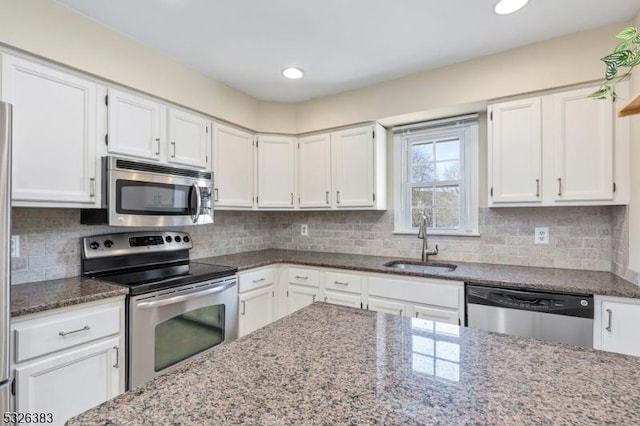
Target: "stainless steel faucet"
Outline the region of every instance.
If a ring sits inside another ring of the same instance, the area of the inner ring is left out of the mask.
[[[418,234],[418,238],[423,240],[423,245],[421,253],[421,262],[429,262],[429,256],[434,256],[438,254],[438,245],[436,244],[434,250],[428,250],[427,231],[427,219],[426,215],[421,215],[421,223]]]

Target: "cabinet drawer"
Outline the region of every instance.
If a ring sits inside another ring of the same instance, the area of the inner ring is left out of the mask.
[[[459,289],[464,284],[449,283],[439,280],[425,279],[424,282],[411,281],[402,279],[395,279],[376,277],[369,277],[368,295],[371,295],[403,300],[409,300],[413,302],[455,309],[459,309]]]
[[[361,277],[358,275],[349,274],[333,272],[327,272],[326,274],[325,287],[328,289],[338,290],[348,292],[356,293],[360,293],[361,289]]]
[[[274,280],[273,273],[273,268],[264,268],[266,269],[261,269],[244,272],[239,274],[239,292],[242,292],[259,288],[264,286],[273,284]]]
[[[108,336],[120,333],[120,320],[121,308],[118,304],[102,307],[95,307],[54,314],[27,321],[14,325],[16,356],[16,362],[21,362],[39,356],[71,347]]]
[[[319,272],[313,269],[293,267],[288,267],[288,282],[291,283],[306,285],[317,287],[319,286]]]

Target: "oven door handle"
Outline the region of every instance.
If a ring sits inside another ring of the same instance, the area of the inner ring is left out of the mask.
[[[193,223],[197,223],[200,215],[201,205],[201,193],[200,188],[197,183],[194,182],[192,185],[192,189],[195,191],[196,195],[196,205],[195,210],[192,210],[191,218],[193,222]]]
[[[226,284],[209,289],[195,292],[184,295],[175,296],[165,299],[160,300],[137,303],[134,307],[141,309],[151,309],[153,308],[186,301],[198,298],[207,295],[224,291],[236,285],[236,281],[234,280]]]

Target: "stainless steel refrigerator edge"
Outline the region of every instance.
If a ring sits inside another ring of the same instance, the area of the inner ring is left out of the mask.
[[[12,108],[10,104],[0,102],[0,243],[0,355],[0,416],[10,409],[10,382],[9,359],[10,353],[9,346],[10,296],[10,231],[11,209],[11,160]]]

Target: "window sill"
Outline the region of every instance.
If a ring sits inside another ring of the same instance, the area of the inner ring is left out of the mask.
[[[451,231],[435,231],[431,230],[427,232],[427,236],[443,236],[466,237],[480,237],[479,232],[473,232]],[[418,230],[394,230],[391,235],[410,235],[417,236]]]

